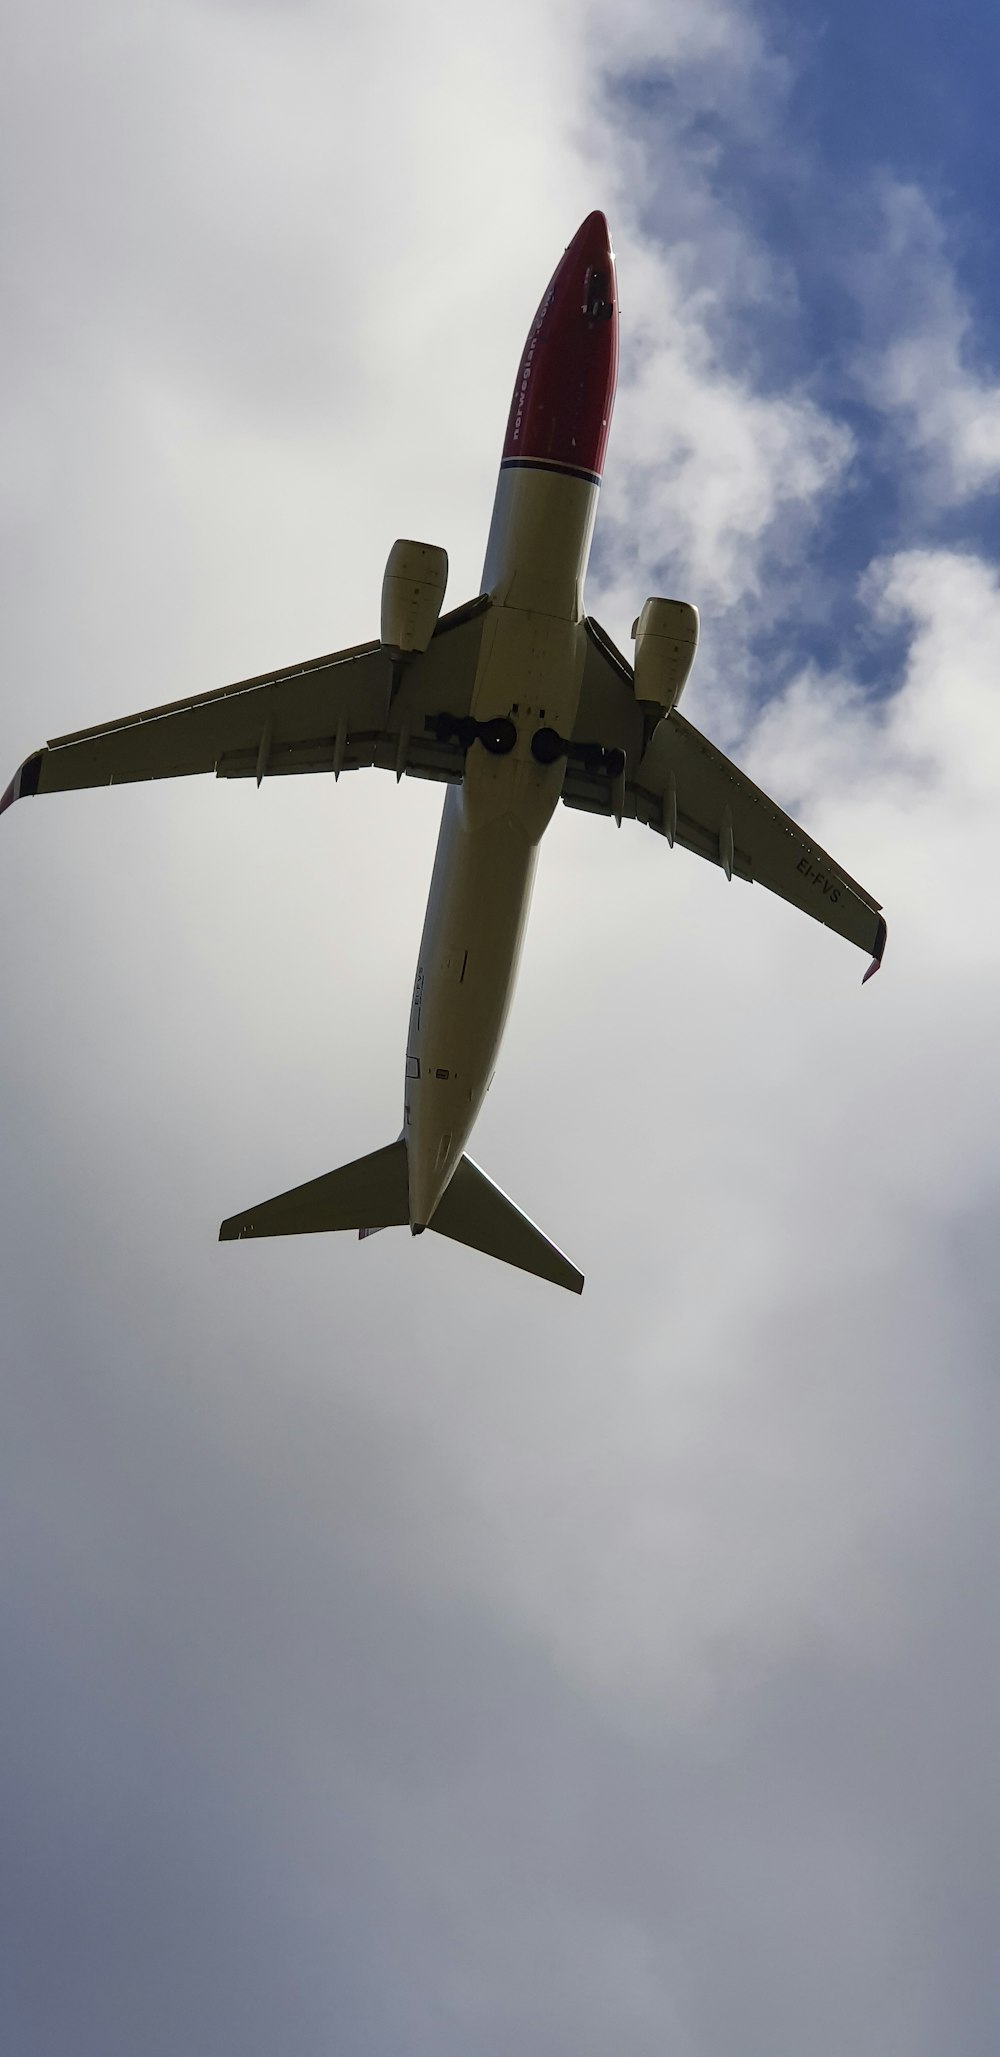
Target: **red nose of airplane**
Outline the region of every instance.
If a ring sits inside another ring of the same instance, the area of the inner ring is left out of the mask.
[[[599,482],[604,461],[616,383],[618,354],[618,309],[614,260],[606,216],[597,210],[586,218],[562,257],[538,309],[526,343],[513,396],[502,460],[504,466],[521,464],[570,472]]]

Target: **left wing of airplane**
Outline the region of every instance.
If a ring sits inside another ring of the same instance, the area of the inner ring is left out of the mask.
[[[758,882],[871,954],[867,980],[881,963],[887,930],[879,903],[736,766],[674,708],[657,723],[647,742],[630,666],[596,623],[587,621],[588,645],[579,710],[563,793],[564,803],[584,810],[636,819],[684,848],[720,866],[728,876]],[[594,744],[623,755],[626,767],[617,794],[597,751],[588,766],[587,754]]]
[[[398,668],[382,645],[375,641],[55,739],[26,759],[0,801],[0,812],[18,798],[40,793],[204,773],[230,778],[330,770],[335,772],[373,765],[434,780],[457,781],[462,775],[471,701],[487,600],[484,596],[441,617],[427,650]]]

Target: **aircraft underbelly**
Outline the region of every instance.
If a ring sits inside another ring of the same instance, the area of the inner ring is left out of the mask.
[[[461,788],[454,788],[447,797],[413,996],[408,1044],[405,1120],[409,1148],[411,1219],[426,1222],[458,1162],[489,1085],[512,996],[537,859],[538,839],[513,815],[497,815],[478,827],[467,825]]]
[[[491,1079],[514,988],[541,837],[560,801],[566,758],[541,763],[532,748],[540,730],[572,735],[587,648],[580,594],[598,494],[593,483],[547,471],[515,468],[501,473],[482,587],[494,596],[484,627],[470,714],[477,723],[510,722],[514,747],[495,752],[478,738],[468,750],[462,784],[446,796],[415,982],[407,1050],[404,1126],[407,1141],[411,1223],[427,1223],[460,1160]]]

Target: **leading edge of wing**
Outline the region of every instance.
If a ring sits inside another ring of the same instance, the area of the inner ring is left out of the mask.
[[[356,659],[379,653],[383,647],[377,638],[308,660],[264,672],[196,696],[189,696],[101,724],[51,739],[46,748],[55,749],[109,734],[191,708],[210,705],[216,702],[328,668],[335,668]],[[490,596],[483,594],[441,616],[435,628],[433,641],[487,608]]]

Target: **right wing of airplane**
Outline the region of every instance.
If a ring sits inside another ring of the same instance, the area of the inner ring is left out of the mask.
[[[24,762],[0,802],[0,813],[16,799],[34,794],[204,773],[226,778],[347,770],[372,765],[450,783],[462,778],[470,707],[487,600],[484,596],[441,617],[427,651],[395,671],[389,654],[375,641],[55,739]]]
[[[588,646],[578,718],[562,797],[567,805],[607,815],[619,813],[642,822],[675,843],[721,867],[728,876],[758,882],[868,952],[872,960],[865,978],[879,967],[887,936],[880,904],[734,764],[675,709],[657,723],[648,742],[644,737],[642,710],[635,698],[632,669],[597,624],[588,621]],[[627,768],[617,797],[606,770],[597,761],[587,764],[587,750],[594,745],[623,753]]]

